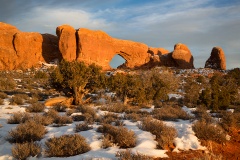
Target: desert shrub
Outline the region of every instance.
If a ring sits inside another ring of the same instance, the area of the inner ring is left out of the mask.
[[[240,127],[240,113],[233,113],[226,111],[222,111],[221,114],[220,125],[227,131],[229,131],[229,128],[234,127]]]
[[[139,127],[140,127],[140,129],[150,132],[154,135],[156,136],[156,140],[158,143],[158,147],[165,149],[165,148],[173,145],[173,141],[174,139],[177,135],[176,129],[172,127],[166,126],[162,121],[154,120],[153,119],[148,117],[148,118],[143,119],[143,120]]]
[[[206,123],[203,119],[202,121],[198,121],[193,124],[192,128],[198,138],[202,140],[209,140],[214,141],[218,143],[221,143],[226,141],[226,134],[222,128],[218,125],[213,123]]]
[[[102,110],[112,112],[119,113],[123,113],[123,112],[127,113],[131,113],[136,112],[140,109],[135,108],[137,107],[131,106],[132,107],[122,104],[124,103],[117,102],[119,103],[113,103],[106,105],[102,106],[101,109]]]
[[[72,114],[78,112],[74,109],[70,109],[65,111],[67,112],[65,113],[67,116],[71,116]]]
[[[38,102],[38,98],[37,97],[33,97],[27,100],[29,101],[26,101],[30,104],[33,104]]]
[[[97,131],[103,133],[105,138],[106,138],[111,142],[117,144],[119,147],[124,148],[128,148],[135,147],[136,143],[136,137],[133,131],[129,130],[126,128],[122,126],[117,127],[107,124],[103,124],[103,126],[99,127]]]
[[[80,105],[76,107],[76,109],[78,112],[82,112],[83,114],[87,113],[91,115],[92,117],[96,117],[96,113],[94,109],[95,108],[93,108],[90,106],[82,105]]]
[[[51,117],[38,114],[36,114],[32,117],[33,121],[34,121],[39,124],[41,124],[45,126],[46,126],[53,123],[53,118],[51,118]]]
[[[119,119],[118,115],[110,112],[106,113],[101,119],[100,122],[104,124],[104,123],[108,124],[112,124],[110,123],[115,122],[119,120]]]
[[[58,103],[57,104],[53,106],[53,109],[59,112],[66,112],[66,108],[67,108],[65,105]]]
[[[154,109],[152,113],[153,113],[153,117],[159,120],[166,120],[177,121],[175,120],[180,119],[187,120],[191,118],[181,107],[176,107],[168,106],[166,107],[165,107]]]
[[[207,112],[207,108],[204,106],[201,105],[197,107],[195,111],[193,111],[193,112],[198,120],[203,120],[208,123],[212,123],[214,121],[210,114]]]
[[[39,124],[32,120],[31,120],[24,123],[17,125],[17,127],[13,130],[9,131],[9,141],[17,143],[22,143],[27,142],[38,141],[42,139],[46,132],[46,131],[45,127],[41,124]]]
[[[4,103],[4,101],[1,97],[0,99],[0,105],[3,105]]]
[[[50,117],[54,119],[56,119],[59,115],[57,111],[53,109],[48,110],[46,113],[45,111],[43,115],[46,116]]]
[[[90,123],[85,122],[83,123],[76,124],[75,129],[76,132],[85,131],[92,129],[93,127],[88,124]]]
[[[18,124],[23,123],[31,119],[31,118],[30,114],[23,112],[16,112],[14,113],[13,113],[9,119],[7,121],[8,124]]]
[[[40,71],[36,71],[34,77],[34,78],[39,79],[44,79],[48,78],[48,76],[46,72]]]
[[[65,135],[48,139],[45,143],[46,147],[46,155],[49,157],[67,157],[85,153],[86,151],[87,153],[90,149],[90,147],[86,142],[85,138],[78,134],[73,134],[75,135]]]
[[[54,124],[55,122],[54,126],[58,127],[60,126],[64,126],[64,125],[72,123],[73,119],[72,121],[72,118],[65,115],[60,116],[56,110],[52,109],[48,110],[50,111],[44,113],[44,116],[48,116],[48,117],[52,118],[53,122]]]
[[[12,79],[14,78],[8,77],[9,78],[1,77],[0,78],[0,90],[11,90],[15,89],[16,85],[16,82]]]
[[[7,98],[8,96],[6,93],[2,92],[0,92],[0,98],[3,99]]]
[[[15,144],[12,148],[12,154],[14,158],[21,160],[25,160],[29,157],[31,156],[34,157],[39,155],[41,151],[41,145],[37,144],[39,143],[33,142],[26,142],[24,143],[19,143]]]
[[[88,114],[80,115],[77,114],[75,115],[70,116],[72,117],[73,121],[85,121],[87,119],[88,115],[91,117],[91,115]]]
[[[142,117],[141,114],[133,113],[129,113],[131,114],[126,114],[125,113],[124,118],[132,121],[133,122],[140,121]]]
[[[120,151],[116,153],[116,157],[118,157],[118,160],[152,160],[155,158],[151,157],[137,153],[135,154],[130,151],[132,150],[127,150],[125,151]]]
[[[53,123],[55,123],[54,126],[59,127],[59,126],[63,126],[67,124],[71,124],[73,122],[72,118],[64,115],[62,116],[59,115],[59,116],[54,119],[53,118]]]
[[[27,113],[28,112],[32,112],[36,113],[39,112],[43,112],[45,108],[44,104],[40,103],[36,103],[32,104],[26,108]]]
[[[12,98],[10,102],[10,104],[15,105],[23,105],[24,101],[21,97],[16,96],[12,97]]]

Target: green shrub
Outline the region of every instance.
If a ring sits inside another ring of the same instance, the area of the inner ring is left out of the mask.
[[[75,132],[86,131],[94,128],[92,126],[88,126],[90,125],[86,122],[85,122],[83,123],[76,124],[75,128]]]
[[[111,142],[117,144],[119,147],[124,148],[128,148],[135,147],[136,143],[136,137],[133,131],[129,130],[126,128],[122,126],[117,127],[107,124],[102,124],[104,125],[98,128],[98,132],[102,132],[103,133],[105,138],[106,138]]]
[[[162,121],[154,120],[153,119],[148,117],[148,118],[143,119],[142,124],[138,127],[140,127],[140,129],[151,132],[152,134],[156,136],[156,141],[158,142],[158,146],[163,149],[165,149],[165,148],[173,145],[173,141],[174,139],[177,135],[176,129],[172,127],[166,126]]]
[[[214,141],[218,143],[222,143],[226,141],[226,134],[222,128],[218,125],[213,123],[206,123],[203,119],[202,121],[198,121],[193,124],[192,128],[198,138],[202,140],[209,140]]]
[[[44,104],[40,103],[36,103],[32,104],[26,108],[27,113],[28,112],[32,112],[36,113],[39,112],[43,112],[45,108]]]
[[[41,124],[39,124],[32,120],[31,120],[24,123],[17,125],[17,127],[13,130],[9,131],[9,141],[16,143],[22,143],[27,142],[38,141],[42,139],[46,132],[46,131],[45,127]]]
[[[35,142],[26,142],[24,143],[19,143],[15,144],[12,148],[12,154],[14,158],[21,160],[25,160],[29,157],[31,156],[33,157],[38,156],[41,152],[41,146]]]
[[[18,124],[23,123],[31,119],[31,118],[30,114],[23,112],[16,112],[14,113],[13,113],[9,119],[7,121],[8,124]]]
[[[164,120],[177,121],[175,120],[180,119],[187,120],[191,118],[181,107],[176,107],[168,106],[166,107],[165,107],[154,109],[152,113],[153,113],[153,117],[159,120]]]
[[[35,76],[34,74],[34,78],[39,79],[44,79],[48,78],[48,76],[46,72],[42,71],[36,71]]]
[[[85,138],[78,134],[73,134],[75,135],[65,135],[48,139],[45,143],[46,147],[46,155],[49,157],[67,157],[85,153],[86,151],[87,153],[90,149],[90,147],[86,142]]]

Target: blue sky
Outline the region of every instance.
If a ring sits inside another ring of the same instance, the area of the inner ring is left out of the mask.
[[[205,62],[208,58],[213,47],[218,46],[222,47],[226,55],[228,69],[240,67],[240,0],[147,0],[43,0],[39,1],[33,0],[1,0],[0,11],[0,21],[14,25],[23,31],[31,31],[43,33],[50,33],[55,34],[56,27],[63,24],[67,24],[71,25],[75,28],[87,28],[97,30],[103,30],[113,37],[122,39],[126,39],[145,43],[149,46],[154,47],[162,47],[172,51],[174,44],[180,42],[186,44],[191,51],[194,57],[194,64],[196,68],[204,67]]]

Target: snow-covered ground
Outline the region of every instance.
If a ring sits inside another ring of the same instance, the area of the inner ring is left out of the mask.
[[[96,131],[99,126],[98,124],[93,124],[93,129],[87,131],[77,132],[87,139],[87,143],[91,146],[91,151],[80,155],[64,158],[57,158],[55,157],[49,158],[44,155],[44,145],[45,141],[49,138],[56,137],[66,134],[75,134],[74,130],[76,122],[74,122],[65,126],[59,127],[55,127],[47,126],[48,133],[45,136],[40,142],[43,148],[41,157],[39,157],[36,159],[67,159],[71,160],[88,159],[100,159],[104,160],[111,159],[116,159],[116,153],[123,150],[116,146],[111,147],[106,149],[101,148],[102,141],[101,140],[102,134]],[[137,143],[135,147],[130,149],[132,153],[138,153],[149,156],[156,157],[168,157],[165,150],[156,149],[157,143],[155,140],[155,136],[150,133],[151,132],[144,131],[138,128],[139,122],[132,122],[128,120],[123,120],[125,127],[131,130],[135,133],[137,139]],[[7,124],[7,119],[15,112],[25,112],[25,108],[22,106],[14,106],[9,104],[9,99],[4,99],[4,105],[0,105],[0,123],[2,126],[0,129],[0,159],[4,159],[6,160],[13,159],[11,152],[12,145],[6,139],[8,132],[16,126],[12,124]],[[192,122],[188,120],[180,120],[175,122],[171,121],[165,122],[164,123],[177,129],[178,134],[174,141],[176,147],[173,151],[178,152],[182,150],[206,150],[206,148],[202,146],[192,130]],[[102,115],[106,114],[106,111],[98,110],[98,114]],[[182,107],[185,111],[191,114],[191,110],[186,107]],[[149,109],[144,109],[149,112],[150,112],[154,109],[154,105]],[[32,157],[28,159],[35,159],[37,157]]]

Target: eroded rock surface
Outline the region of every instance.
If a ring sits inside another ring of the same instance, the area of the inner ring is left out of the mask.
[[[205,68],[209,68],[221,70],[226,70],[226,61],[224,51],[223,52],[222,48],[218,47],[213,47],[213,49],[212,49],[210,57],[208,59],[205,64]]]

